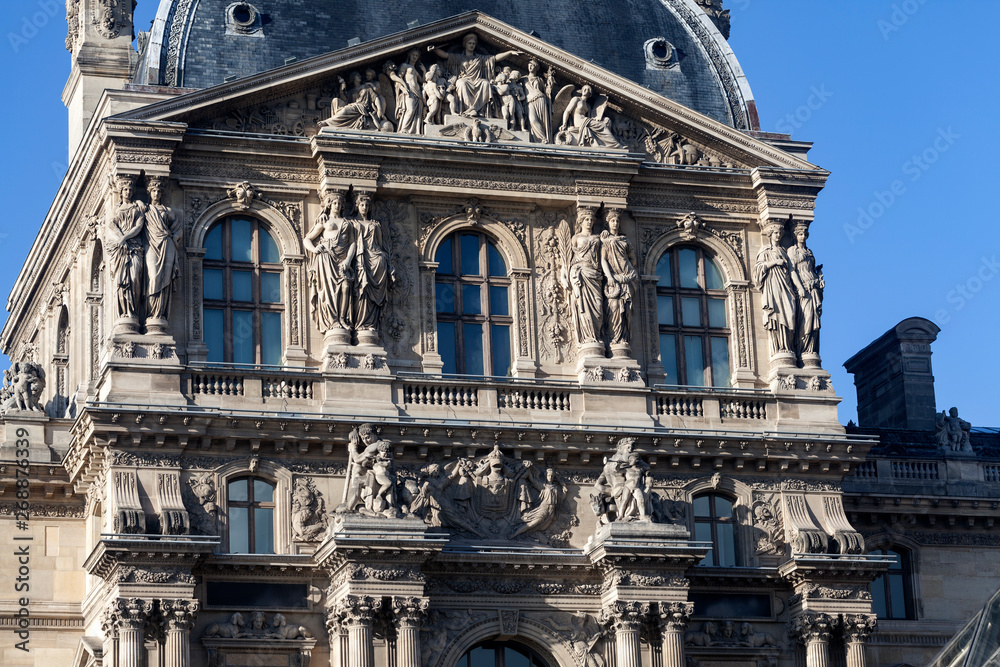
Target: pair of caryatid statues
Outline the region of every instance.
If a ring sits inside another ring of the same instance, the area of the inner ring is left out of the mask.
[[[471,33],[464,36],[460,49],[447,51],[432,45],[425,50],[441,59],[427,67],[420,49],[411,49],[400,66],[389,60],[383,66],[381,76],[370,67],[363,77],[359,71],[349,74],[350,84],[341,77],[339,95],[331,103],[331,117],[319,124],[335,128],[424,134],[426,125],[443,125],[446,113],[473,119],[504,119],[510,128],[529,132],[532,142],[619,148],[620,144],[604,114],[608,100],[586,84],[578,90],[572,85],[566,85],[555,94],[555,77],[551,68],[543,76],[541,63],[533,59],[528,62],[526,73],[499,64],[522,52],[511,50],[491,55],[481,52],[477,35]]]
[[[381,314],[387,301],[390,282],[395,278],[381,223],[372,218],[372,195],[359,192],[354,198],[355,217],[348,217],[348,194],[340,191],[326,193],[323,211],[303,241],[311,256],[312,305],[314,318],[320,330],[332,336],[338,343],[349,344],[354,331],[359,344],[377,344]]]
[[[820,364],[819,341],[823,294],[825,284],[821,265],[816,265],[813,253],[806,245],[808,234],[808,222],[796,221],[791,229],[796,243],[786,250],[780,243],[786,229],[784,223],[777,221],[767,221],[762,230],[764,245],[757,255],[753,273],[755,285],[761,292],[765,328],[768,332],[772,359],[785,361],[784,365],[795,365],[797,360],[804,367],[818,368]]]
[[[569,294],[575,335],[581,356],[605,356],[605,339],[609,344],[612,355],[616,357],[629,356],[635,294],[638,287],[638,274],[635,267],[636,259],[633,247],[621,229],[622,210],[612,208],[606,209],[604,215],[608,227],[599,235],[593,230],[600,210],[582,205],[577,212],[579,231],[570,240],[565,253],[560,279],[563,289]]]
[[[182,227],[174,211],[161,203],[166,179],[162,177],[148,177],[146,187],[149,197],[149,204],[135,199],[136,185],[134,176],[122,175],[117,178],[116,187],[119,203],[103,226],[102,235],[109,275],[113,285],[116,320],[116,333],[139,333],[144,324],[145,333],[155,334],[167,332],[170,300],[174,282],[179,272],[179,250],[182,237]]]

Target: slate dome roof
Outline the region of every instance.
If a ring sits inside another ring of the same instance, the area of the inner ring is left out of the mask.
[[[694,0],[552,0],[531,3],[511,0],[476,0],[473,7],[465,0],[161,0],[151,31],[140,40],[142,51],[133,83],[191,88],[205,88],[285,65],[292,58],[301,60],[347,47],[350,40],[366,41],[409,29],[411,22],[428,23],[476,9],[555,46],[597,64],[736,129],[759,130],[757,112],[749,85],[728,43]]]

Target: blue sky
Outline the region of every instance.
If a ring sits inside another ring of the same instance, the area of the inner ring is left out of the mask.
[[[1000,23],[1000,3],[990,0],[726,0],[732,14],[732,46],[747,75],[756,98],[763,130],[790,132],[795,139],[816,142],[809,159],[833,173],[820,197],[809,243],[825,270],[826,282],[821,353],[842,402],[840,420],[856,419],[854,382],[841,366],[847,358],[907,316],[925,316],[942,327],[933,355],[938,409],[958,405],[963,416],[979,426],[1000,426],[994,387],[1000,375],[1000,354],[991,351],[1000,323],[1000,234],[993,200],[1000,147],[996,125],[1000,103],[1000,68],[991,31]],[[5,209],[0,226],[0,293],[5,299],[66,171],[66,111],[59,98],[71,65],[63,44],[66,31],[63,0],[7,0],[0,24],[0,88],[11,97],[1,110],[6,131],[0,194]],[[138,0],[136,26],[146,30],[159,2]]]

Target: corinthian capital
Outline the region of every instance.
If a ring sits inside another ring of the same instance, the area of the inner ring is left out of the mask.
[[[429,601],[423,598],[408,596],[396,596],[392,598],[392,611],[397,627],[412,627],[419,628],[423,623],[426,617],[429,606]]]
[[[633,601],[617,601],[603,608],[601,615],[602,624],[610,625],[616,632],[638,631],[648,616],[650,609],[650,604]]]
[[[824,613],[807,613],[794,617],[789,631],[790,635],[806,644],[815,641],[828,642],[833,628],[837,625],[838,619]]]
[[[162,623],[165,630],[181,630],[190,631],[196,616],[200,608],[200,604],[198,600],[179,599],[166,599],[160,601],[160,609],[162,616]]]
[[[340,622],[348,626],[370,625],[374,619],[375,615],[381,610],[382,603],[381,599],[375,599],[369,596],[348,595],[337,603],[336,614]]]
[[[875,629],[877,622],[876,616],[872,614],[847,614],[842,616],[842,625],[844,636],[847,642],[852,643],[864,643]]]
[[[693,603],[689,602],[661,602],[659,605],[659,615],[661,626],[661,630],[665,632],[683,632],[687,626],[693,613],[694,607]]]
[[[129,629],[142,629],[151,614],[153,606],[153,602],[135,598],[119,599],[112,602],[106,611],[105,626],[112,626],[114,630]]]

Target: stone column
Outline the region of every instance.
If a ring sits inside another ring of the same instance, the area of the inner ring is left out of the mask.
[[[868,614],[852,614],[843,616],[843,630],[846,649],[846,655],[847,667],[867,667],[867,642],[868,638],[875,628],[877,620],[876,616]]]
[[[199,600],[175,599],[173,600],[161,600],[160,607],[163,618],[162,623],[166,635],[165,660],[165,667],[190,667],[191,663],[190,648],[190,633],[194,619],[199,609]]]
[[[144,638],[146,622],[152,609],[152,602],[134,598],[115,600],[109,610],[109,617],[117,632],[118,637],[117,656],[118,661],[116,667],[143,667],[145,663],[145,655]]]
[[[392,597],[392,603],[394,620],[397,632],[396,652],[397,654],[396,667],[420,667],[421,653],[419,639],[420,628],[424,621],[429,607],[429,600],[417,597]]]
[[[612,627],[615,633],[616,652],[617,662],[616,667],[641,667],[640,629],[649,611],[649,604],[631,601],[626,602],[618,601],[603,609],[602,615],[604,622]]]
[[[829,643],[830,633],[837,620],[827,614],[806,612],[796,617],[792,620],[791,634],[804,643],[806,648],[806,667],[829,667]]]
[[[684,634],[693,611],[693,603],[687,602],[661,602],[659,606],[660,627],[662,638],[662,667],[685,667],[684,648]]]
[[[361,596],[349,595],[339,602],[337,608],[337,614],[342,624],[348,629],[348,651],[346,667],[374,667],[374,653],[372,628],[374,617],[381,609],[381,600],[376,600],[369,596]]]

